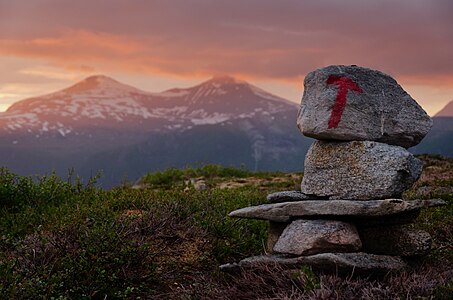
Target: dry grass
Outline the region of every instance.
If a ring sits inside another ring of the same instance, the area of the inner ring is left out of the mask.
[[[233,276],[228,285],[202,297],[206,299],[308,299],[367,299],[371,300],[380,299],[452,299],[451,289],[453,274],[452,265],[442,266],[433,266],[425,265],[408,272],[404,272],[385,276],[381,278],[343,277],[335,275],[315,274],[307,267],[300,270],[289,270],[283,269],[278,266],[268,267],[264,266],[242,271],[239,275]],[[450,289],[441,287],[450,285]]]

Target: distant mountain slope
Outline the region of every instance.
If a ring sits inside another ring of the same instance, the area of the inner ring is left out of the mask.
[[[84,169],[89,168],[93,170],[103,169],[107,176],[112,176],[116,178],[124,178],[127,173],[130,178],[137,178],[151,170],[163,169],[169,166],[181,168],[190,165],[196,165],[208,163],[230,166],[245,167],[250,170],[302,171],[305,155],[313,140],[302,136],[294,126],[293,118],[289,118],[283,114],[274,116],[272,128],[262,127],[266,120],[246,119],[236,122],[227,122],[219,124],[195,126],[187,131],[171,134],[158,134],[148,140],[138,144],[110,149],[92,156],[90,160],[86,162]]]
[[[453,117],[433,117],[433,126],[427,135],[420,144],[410,149],[412,153],[423,154],[427,153],[434,154],[439,154],[445,156],[453,157]]]
[[[453,101],[450,101],[444,108],[435,115],[435,117],[453,117]]]
[[[145,92],[102,75],[90,77],[66,89],[47,95],[23,100],[13,105],[4,113],[0,113],[0,163],[21,174],[49,173],[53,169],[64,176],[71,167],[85,178],[103,169],[105,186],[116,184],[125,177],[134,180],[146,172],[172,166],[178,167],[199,163],[218,163],[237,166],[243,165],[251,169],[262,170],[301,170],[305,153],[311,141],[300,134],[295,124],[298,105],[276,96],[247,83],[227,76],[217,77],[188,89],[173,89],[160,93]]]

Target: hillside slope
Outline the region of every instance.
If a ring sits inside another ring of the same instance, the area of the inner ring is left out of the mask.
[[[3,169],[0,178],[0,284],[0,299],[98,298],[105,299],[280,299],[401,299],[447,299],[453,294],[453,192],[453,160],[432,156],[420,156],[425,165],[421,180],[404,195],[406,199],[441,198],[448,202],[448,206],[424,211],[417,220],[415,226],[429,232],[433,238],[431,255],[414,259],[411,269],[397,274],[391,274],[378,278],[336,275],[336,269],[330,274],[316,273],[306,267],[290,270],[274,267],[259,268],[232,275],[219,273],[219,265],[240,260],[248,256],[263,254],[267,229],[266,222],[261,220],[238,220],[226,217],[230,211],[243,207],[265,203],[267,193],[297,189],[302,178],[302,173],[255,173],[244,170],[211,166],[196,169],[174,170],[147,174],[140,189],[124,186],[108,191],[97,189],[94,184],[85,186],[76,181],[72,183],[52,176],[36,180],[16,176]],[[197,190],[190,179],[205,180],[206,190]]]
[[[453,157],[453,117],[433,117],[433,126],[426,136],[419,145],[414,147],[410,148],[410,151],[417,154],[438,154],[450,157]]]

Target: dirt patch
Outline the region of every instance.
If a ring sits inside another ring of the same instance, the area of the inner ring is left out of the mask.
[[[121,218],[134,218],[143,217],[145,213],[144,211],[140,210],[127,210],[122,213]]]
[[[237,179],[229,180],[221,182],[215,186],[221,189],[229,189],[238,188],[246,186],[250,186],[263,187],[272,184],[284,183],[289,182],[295,181],[300,182],[303,177],[299,174],[289,173],[278,177],[266,178],[252,177]]]

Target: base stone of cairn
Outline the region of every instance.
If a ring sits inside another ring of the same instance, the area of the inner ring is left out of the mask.
[[[307,264],[317,270],[338,273],[363,273],[367,275],[397,271],[409,267],[404,259],[425,255],[431,247],[431,236],[426,232],[415,229],[410,226],[422,209],[446,204],[443,200],[437,199],[408,201],[401,199],[401,195],[417,181],[422,171],[422,163],[405,149],[419,143],[427,133],[432,125],[432,121],[426,113],[401,87],[393,78],[381,72],[355,66],[331,66],[312,72],[306,76],[304,83],[305,88],[297,121],[298,126],[304,135],[318,139],[310,148],[306,156],[301,191],[286,191],[270,194],[267,198],[269,203],[236,210],[230,213],[230,217],[259,219],[269,221],[267,255],[247,258],[237,263],[227,264],[220,267],[224,271],[234,271],[265,264],[277,264],[283,267],[298,268]]]
[[[237,272],[243,269],[266,265],[273,265],[277,264],[284,268],[297,269],[305,265],[309,265],[314,269],[319,271],[337,273],[347,273],[354,272],[354,274],[363,274],[368,276],[372,274],[378,275],[390,272],[403,270],[408,268],[408,264],[399,256],[376,255],[360,252],[354,253],[324,253],[306,256],[288,257],[279,255],[265,256],[258,256],[246,258],[237,263],[231,263],[220,266],[221,271],[228,272]]]

